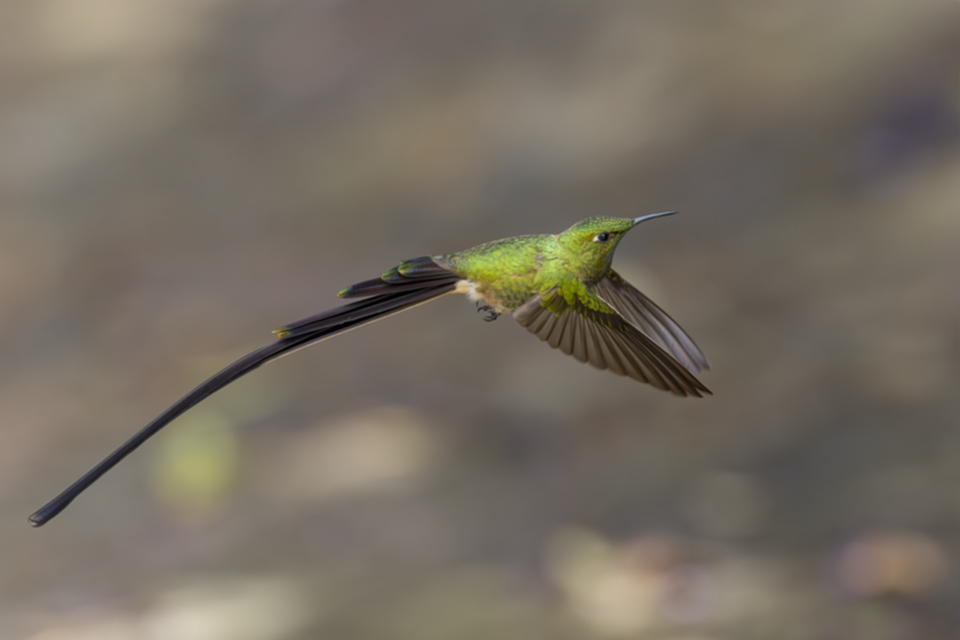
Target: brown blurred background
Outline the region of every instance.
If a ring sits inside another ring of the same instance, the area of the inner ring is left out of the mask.
[[[0,11],[0,638],[43,640],[224,640],[377,639],[934,640],[960,637],[960,399],[957,392],[958,89],[960,42],[957,2],[873,0],[783,2],[487,1],[6,0]],[[620,244],[615,266],[669,311],[695,337],[715,366],[703,379],[716,396],[687,401],[588,367],[549,349],[506,317],[488,325],[463,298],[447,298],[270,364],[199,406],[118,467],[45,529],[32,530],[25,518],[206,375],[271,339],[270,329],[338,304],[335,291],[410,258],[522,233],[558,232],[589,215],[633,216],[676,207],[682,215],[645,224]]]

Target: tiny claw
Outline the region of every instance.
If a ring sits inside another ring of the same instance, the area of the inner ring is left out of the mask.
[[[482,301],[477,301],[477,312],[489,312],[488,315],[484,317],[484,321],[490,322],[494,320],[502,314],[497,312],[494,307],[486,303],[480,302]]]

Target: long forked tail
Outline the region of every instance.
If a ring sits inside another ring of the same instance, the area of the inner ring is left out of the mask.
[[[99,478],[173,420],[213,393],[262,365],[299,349],[360,326],[413,307],[455,290],[459,277],[451,272],[438,266],[428,256],[405,262],[380,278],[362,282],[340,292],[340,297],[369,297],[291,324],[277,330],[278,340],[247,355],[228,366],[202,383],[166,410],[72,485],[30,517],[28,522],[35,527],[42,526],[62,511],[79,495]]]

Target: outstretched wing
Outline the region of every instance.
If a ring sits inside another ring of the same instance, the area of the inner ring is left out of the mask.
[[[693,373],[698,373],[710,369],[710,363],[695,343],[671,317],[642,293],[626,281],[612,269],[609,275],[600,281],[592,290],[629,322],[656,341]]]
[[[607,369],[621,376],[626,376],[678,395],[699,397],[710,392],[692,373],[653,340],[628,322],[614,309],[580,283],[575,281],[566,287],[572,290],[566,296],[556,287],[538,293],[518,308],[513,315],[518,322],[552,347],[600,369]]]

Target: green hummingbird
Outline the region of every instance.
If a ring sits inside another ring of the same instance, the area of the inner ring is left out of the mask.
[[[338,297],[363,299],[276,329],[277,340],[227,366],[176,402],[90,471],[28,519],[35,528],[51,520],[90,485],[167,424],[209,395],[269,361],[349,330],[452,293],[467,294],[491,320],[510,312],[519,323],[552,347],[592,365],[678,395],[700,397],[711,392],[694,376],[711,365],[691,338],[661,309],[611,268],[614,251],[625,234],[642,221],[677,213],[669,210],[635,218],[591,217],[558,234],[520,236],[482,244],[461,252],[421,257],[405,261],[379,277],[356,284],[338,292]]]

